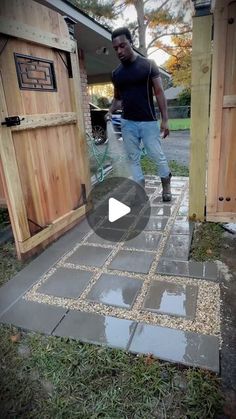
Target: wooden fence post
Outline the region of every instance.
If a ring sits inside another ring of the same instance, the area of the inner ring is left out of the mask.
[[[193,35],[192,58],[192,75],[191,98],[191,145],[190,168],[190,193],[189,216],[191,220],[204,220],[205,216],[205,198],[206,178],[207,144],[209,125],[210,82],[211,70],[211,48],[212,26],[212,15],[194,17],[193,22]]]

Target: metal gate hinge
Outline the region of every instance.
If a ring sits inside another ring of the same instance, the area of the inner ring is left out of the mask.
[[[8,127],[20,125],[21,121],[25,119],[25,118],[20,119],[20,117],[18,116],[13,116],[9,117],[5,117],[5,122],[2,122],[1,125],[6,125]]]

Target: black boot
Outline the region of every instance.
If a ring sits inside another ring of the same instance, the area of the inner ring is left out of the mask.
[[[162,198],[163,202],[167,202],[171,201],[172,197],[171,192],[171,188],[170,184],[171,180],[171,172],[168,177],[162,178],[161,177],[162,189]]]

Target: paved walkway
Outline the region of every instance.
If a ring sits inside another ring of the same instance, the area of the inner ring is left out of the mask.
[[[144,231],[132,240],[115,243],[102,240],[91,230],[86,220],[58,240],[0,289],[0,322],[11,324],[26,329],[59,336],[66,336],[87,342],[125,349],[134,353],[151,353],[160,359],[205,368],[219,373],[220,317],[219,275],[216,263],[210,262],[201,263],[188,260],[193,229],[193,225],[187,220],[188,204],[188,178],[172,178],[173,194],[173,202],[162,204],[160,196],[160,182],[156,176],[146,176],[147,190],[151,203],[151,216]]]

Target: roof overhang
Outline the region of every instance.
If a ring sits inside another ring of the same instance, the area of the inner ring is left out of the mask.
[[[111,73],[119,64],[119,62],[112,47],[111,38],[111,33],[101,25],[81,12],[72,5],[65,1],[61,0],[36,0],[40,3],[75,21],[75,36],[79,48],[83,50],[85,63],[88,79],[88,83],[103,83],[111,81]]]
[[[111,72],[120,64],[112,47],[111,38],[111,32],[98,23],[67,1],[65,0],[35,0],[38,2],[56,11],[62,15],[71,19],[75,22],[74,35],[78,43],[78,47],[83,51],[86,70],[89,84],[102,83],[111,82]],[[161,68],[160,67],[160,72],[167,77],[171,78],[168,72]],[[140,53],[136,49],[135,50],[139,55]]]

